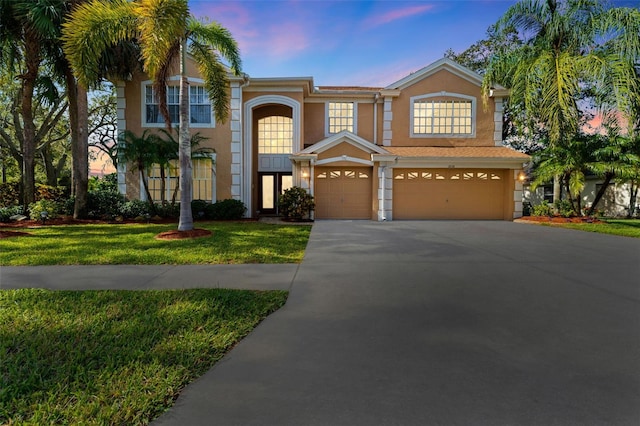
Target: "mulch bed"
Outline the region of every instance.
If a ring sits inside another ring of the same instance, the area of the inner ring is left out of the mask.
[[[0,230],[0,239],[15,237],[26,236],[31,236],[31,234],[26,232],[14,231],[6,231]]]
[[[156,235],[155,239],[164,240],[173,240],[195,238],[201,238],[211,236],[212,232],[208,230],[197,228],[189,231],[185,231],[173,230],[164,232]]]
[[[597,218],[585,216],[579,217],[570,217],[568,218],[560,216],[523,216],[517,220],[536,222],[547,223],[604,223]]]

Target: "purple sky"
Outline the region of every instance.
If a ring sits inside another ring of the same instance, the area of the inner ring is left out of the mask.
[[[394,0],[378,1],[350,0],[331,1],[311,0],[189,0],[191,11],[195,16],[208,18],[219,22],[230,30],[240,46],[244,71],[252,77],[313,77],[315,85],[339,85],[386,86],[442,57],[448,48],[461,52],[475,42],[484,38],[487,30],[516,0],[437,0],[415,1]],[[637,1],[617,1],[616,5],[638,5]]]

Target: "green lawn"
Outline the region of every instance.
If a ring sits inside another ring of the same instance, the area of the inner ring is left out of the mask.
[[[564,228],[576,229],[584,231],[594,232],[608,234],[638,238],[640,238],[640,220],[636,219],[608,219],[602,223],[592,223],[574,224],[576,223],[556,224]]]
[[[146,424],[169,407],[185,385],[206,371],[265,317],[281,307],[286,301],[287,293],[280,291],[265,292],[211,289],[161,291],[52,291],[28,289],[0,291],[0,424],[110,424],[131,425]]]
[[[153,239],[158,233],[175,229],[176,225],[137,224],[50,226],[39,228],[14,230],[30,232],[30,236],[0,239],[0,265],[53,265],[138,264],[143,265],[166,264],[221,264],[244,263],[298,263],[302,260],[310,232],[311,226],[278,225],[250,222],[197,222],[196,227],[211,230],[214,234],[204,238],[166,241]]]

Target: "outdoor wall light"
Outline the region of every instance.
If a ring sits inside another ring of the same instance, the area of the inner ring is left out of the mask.
[[[518,181],[523,182],[526,180],[526,176],[524,172],[520,172],[518,175]]]

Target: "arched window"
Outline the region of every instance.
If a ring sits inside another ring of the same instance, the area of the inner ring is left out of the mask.
[[[288,154],[292,153],[293,143],[293,122],[292,118],[283,116],[270,116],[259,119],[258,124],[258,154]]]

